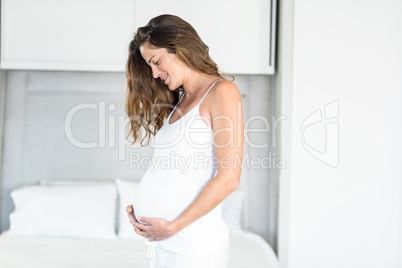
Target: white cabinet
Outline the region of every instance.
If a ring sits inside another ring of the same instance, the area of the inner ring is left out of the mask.
[[[2,0],[1,15],[1,69],[69,70],[106,71],[124,71],[128,53],[128,45],[138,27],[143,26],[153,17],[166,13],[178,15],[193,25],[210,49],[210,54],[222,71],[234,74],[274,74],[275,18],[275,0],[225,0],[215,1],[211,0],[197,1],[173,0],[168,1],[156,0],[80,0]]]
[[[236,74],[273,74],[274,70],[276,5],[276,1],[264,0],[218,0],[189,1],[177,0],[171,0],[167,2],[160,0],[137,1],[136,2],[135,24],[136,28],[145,25],[151,18],[161,14],[173,14],[182,18],[191,24],[197,31],[202,39],[209,47],[210,55],[222,71]]]
[[[128,46],[134,31],[134,2],[130,0],[98,0],[94,1],[86,0],[82,1],[76,0],[2,0],[1,59],[1,69],[29,69],[62,70],[124,71],[128,53]]]

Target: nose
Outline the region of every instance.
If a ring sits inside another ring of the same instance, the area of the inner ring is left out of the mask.
[[[155,67],[152,68],[153,76],[156,80],[160,75],[159,69],[158,71]]]

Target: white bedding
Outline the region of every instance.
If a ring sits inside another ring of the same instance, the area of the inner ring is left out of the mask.
[[[147,247],[142,241],[132,240],[90,240],[68,239],[44,238],[34,238],[7,236],[7,233],[3,233],[0,237],[0,268],[23,268],[27,267],[32,268],[87,268],[91,267],[104,268],[149,268],[149,258],[146,257]],[[229,263],[228,268],[242,268],[246,267],[261,268],[279,268],[279,263],[275,254],[271,248],[259,235],[249,232],[230,235],[230,242]]]

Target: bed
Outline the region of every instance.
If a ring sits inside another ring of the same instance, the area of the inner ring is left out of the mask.
[[[15,204],[15,210],[10,216],[10,229],[0,234],[0,268],[29,267],[54,268],[105,267],[134,268],[149,267],[150,260],[147,256],[147,250],[146,239],[136,235],[129,223],[125,214],[125,207],[132,202],[138,183],[117,179],[112,182],[82,182],[60,181],[56,183],[43,181],[38,185],[24,186],[13,191],[11,195]],[[230,247],[228,268],[240,268],[244,267],[263,268],[279,268],[279,262],[274,252],[267,242],[259,235],[242,229],[240,221],[242,199],[244,194],[240,191],[236,191],[222,202],[222,214],[229,228],[230,238]]]

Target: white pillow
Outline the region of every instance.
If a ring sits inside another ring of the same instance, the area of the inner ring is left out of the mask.
[[[116,239],[114,227],[117,192],[114,184],[107,184],[81,185],[61,185],[43,186],[39,185],[27,186],[13,190],[11,196],[15,205],[15,210],[10,216],[10,229],[7,235],[16,236],[57,237],[62,238],[97,239]]]
[[[135,239],[143,241],[147,241],[147,239],[135,233],[134,228],[130,222],[125,208],[129,205],[133,205],[134,200],[137,193],[139,182],[133,181],[123,180],[119,178],[116,178],[116,183],[117,189],[119,196],[120,201],[119,202],[119,208],[118,239]]]
[[[228,197],[223,200],[221,204],[222,212],[222,216],[227,225],[229,230],[229,234],[240,233],[244,232],[244,231],[241,225],[241,219],[242,211],[244,196],[244,192],[239,190],[235,190],[237,191],[232,192]]]
[[[74,186],[81,185],[85,185],[104,184],[115,185],[115,180],[103,179],[104,180],[94,179],[93,180],[87,179],[43,179],[39,181],[39,185],[45,185],[49,186],[60,185],[76,185]],[[118,222],[119,221],[115,220],[115,233],[118,227]],[[118,213],[118,206],[119,206],[118,202],[116,202],[116,206],[115,213]],[[118,215],[115,215],[115,219],[118,219]]]

